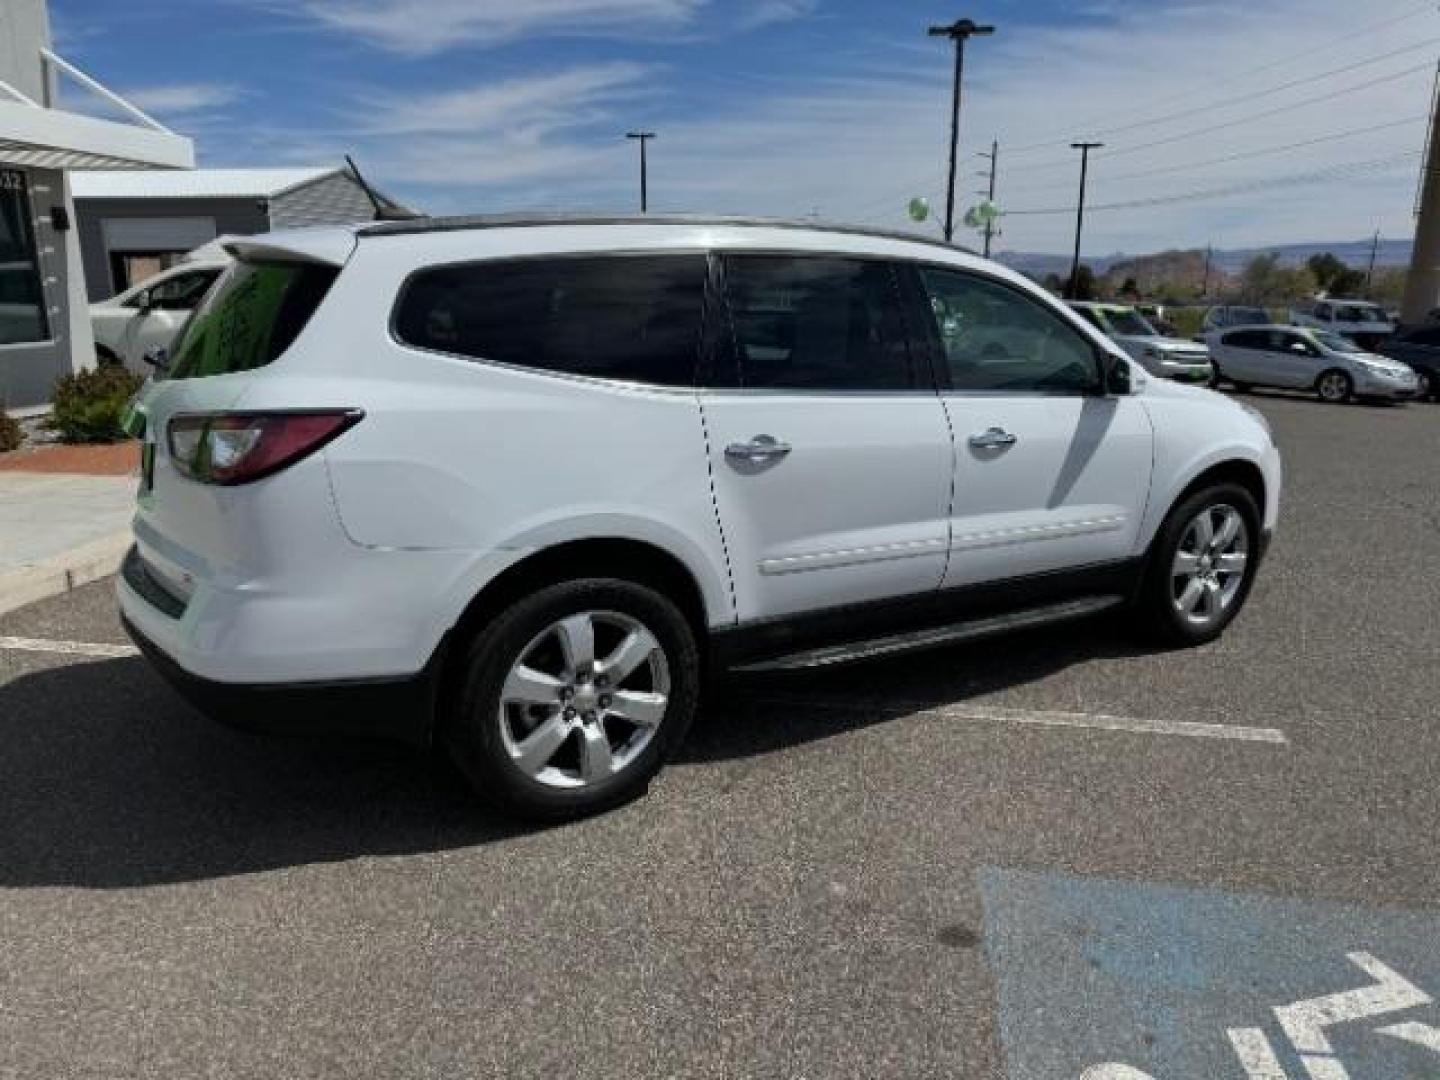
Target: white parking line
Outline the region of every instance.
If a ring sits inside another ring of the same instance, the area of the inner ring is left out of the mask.
[[[935,705],[887,703],[860,704],[848,699],[796,696],[766,696],[759,701],[768,704],[852,711],[877,711],[907,716],[1053,727],[1081,728],[1108,731],[1281,744],[1289,744],[1283,731],[1273,728],[1180,721],[1149,720],[1106,715],[1052,711],[995,708],[967,705]]]
[[[0,651],[10,650],[107,658],[124,658],[138,655],[138,649],[130,645],[116,645],[55,640],[0,636]]]

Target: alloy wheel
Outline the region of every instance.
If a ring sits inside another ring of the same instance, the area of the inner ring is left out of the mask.
[[[646,750],[666,715],[670,690],[670,667],[660,642],[638,619],[615,611],[588,611],[564,617],[536,635],[517,657],[502,686],[497,716],[502,742],[514,765],[529,778],[546,786],[573,790],[597,785],[624,771]]]
[[[1182,618],[1196,626],[1209,626],[1223,618],[1234,604],[1244,583],[1249,557],[1249,529],[1240,511],[1229,504],[1218,504],[1206,508],[1196,515],[1185,528],[1172,563],[1170,596],[1175,607]]]
[[[1345,400],[1350,394],[1349,382],[1346,376],[1338,372],[1332,372],[1324,375],[1320,380],[1318,387],[1319,395],[1328,402],[1339,402]]]

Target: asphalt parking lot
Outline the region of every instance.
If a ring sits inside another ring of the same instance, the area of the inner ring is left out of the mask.
[[[448,770],[411,751],[378,745],[261,740],[198,719],[133,655],[15,648],[15,640],[124,645],[106,582],[0,618],[0,1076],[768,1077],[1259,1078],[1440,1077],[1440,708],[1440,406],[1326,406],[1304,398],[1252,395],[1275,426],[1289,473],[1280,531],[1246,613],[1218,645],[1183,653],[1139,651],[1112,623],[1090,623],[900,660],[731,687],[645,800],[601,819],[533,832],[486,817]]]

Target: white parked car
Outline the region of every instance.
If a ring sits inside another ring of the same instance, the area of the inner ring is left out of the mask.
[[[1212,392],[1148,378],[1061,303],[1002,266],[913,237],[775,223],[653,217],[641,219],[442,219],[268,235],[230,245],[238,260],[201,304],[169,363],[138,399],[145,449],[134,537],[117,589],[129,632],[165,675],[210,713],[250,727],[378,732],[446,745],[483,795],[509,812],[551,821],[595,811],[636,796],[681,742],[708,675],[728,669],[794,670],[936,646],[1121,608],[1158,638],[1181,646],[1214,640],[1242,608],[1277,516],[1282,468],[1268,428],[1256,412]],[[1004,320],[1005,357],[981,355]],[[971,340],[964,316],[982,307],[984,334]]]
[[[1216,383],[1227,381],[1242,389],[1257,386],[1310,390],[1327,402],[1342,402],[1354,397],[1406,399],[1419,395],[1420,383],[1414,370],[1402,362],[1367,351],[1345,336],[1324,330],[1279,325],[1241,328],[1214,332],[1207,337],[1216,371]]]
[[[1164,336],[1147,321],[1136,308],[1126,305],[1079,301],[1072,301],[1069,305],[1086,320],[1105,334],[1150,373],[1163,378],[1209,384],[1213,375],[1206,346],[1193,341]]]
[[[1333,331],[1350,338],[1367,347],[1377,345],[1394,333],[1396,326],[1387,313],[1380,305],[1365,301],[1329,299],[1320,299],[1306,306],[1290,308],[1289,320],[1294,325]]]
[[[97,356],[101,362],[120,363],[132,371],[148,373],[145,357],[157,348],[168,350],[188,317],[228,264],[228,258],[210,256],[201,260],[181,262],[106,300],[91,304],[89,310]]]

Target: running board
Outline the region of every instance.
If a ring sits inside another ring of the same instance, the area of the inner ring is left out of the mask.
[[[1003,614],[973,619],[923,630],[891,635],[799,652],[735,667],[735,672],[752,673],[807,669],[884,657],[973,640],[1093,615],[1122,605],[1126,598],[1119,595],[1107,595],[1065,601]]]

